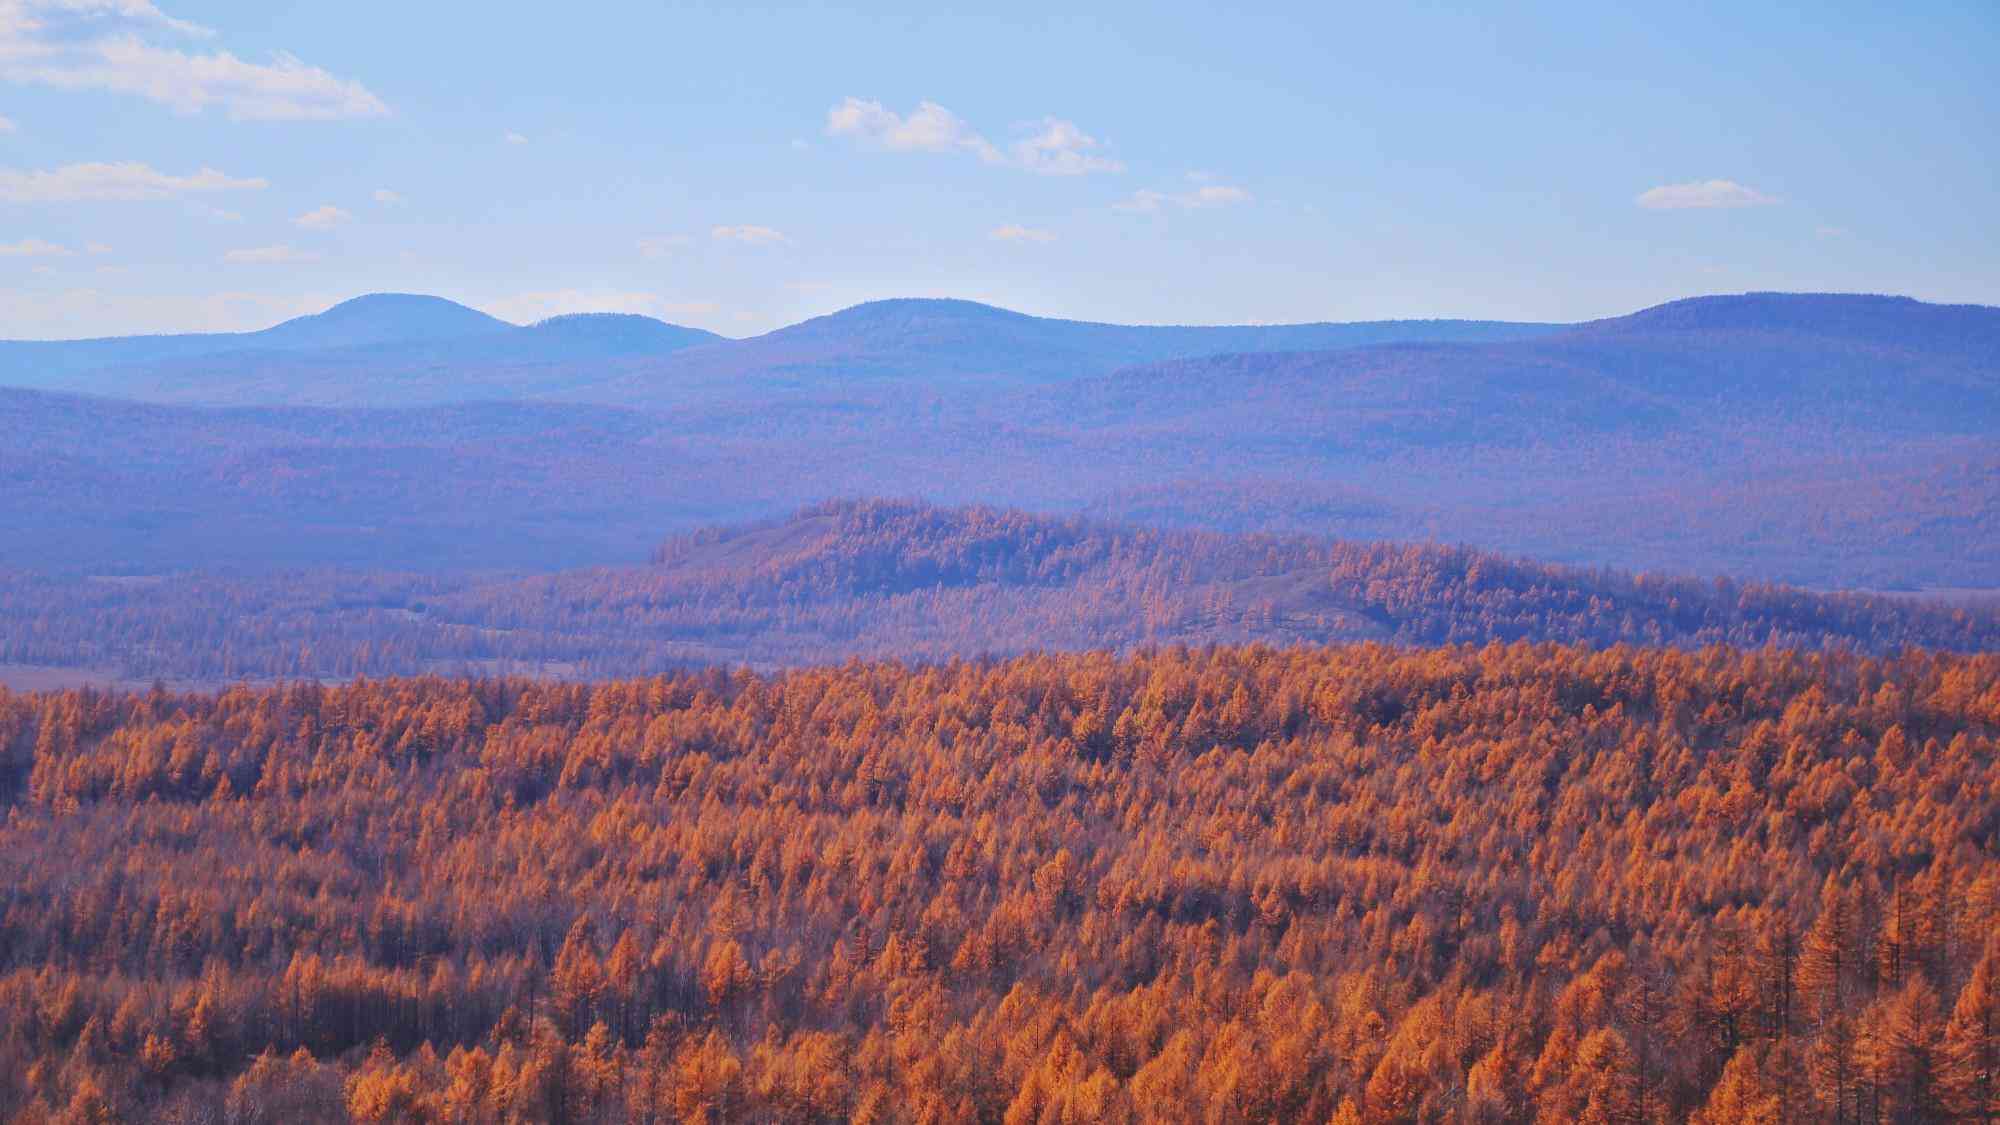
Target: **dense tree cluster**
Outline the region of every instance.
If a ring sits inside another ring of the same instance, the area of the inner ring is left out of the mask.
[[[606,684],[418,679],[183,693],[0,695],[0,1114],[21,1121],[781,1121],[1850,1122],[1983,1121],[2000,1106],[2000,656],[1494,646],[1179,649],[910,666],[860,663],[767,676],[706,670]]]
[[[1003,510],[863,500],[814,506],[784,521],[691,533],[662,545],[647,566],[574,571],[536,577],[324,571],[272,576],[187,575],[131,581],[0,574],[0,664],[97,668],[136,682],[451,674],[593,677],[643,675],[709,662],[769,668],[881,655],[920,659],[1174,643],[1317,643],[1370,640],[1425,644],[1534,640],[1603,644],[1851,646],[1879,653],[1907,645],[1964,650],[2000,648],[2000,608],[1564,567],[1517,560],[1461,547],[1357,543],[1307,537],[1165,531]]]

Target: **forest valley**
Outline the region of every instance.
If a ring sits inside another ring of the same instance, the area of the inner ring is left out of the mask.
[[[116,683],[142,689],[158,678],[182,687],[217,687],[235,682],[419,675],[611,679],[710,665],[778,668],[883,658],[926,661],[1046,650],[1131,649],[1141,645],[1384,642],[1420,645],[1548,640],[1569,643],[1858,649],[1883,654],[1908,646],[1964,651],[2000,650],[2000,595],[1993,591],[1874,593],[1813,591],[1779,584],[1555,565],[1457,546],[1164,529],[990,507],[870,499],[818,503],[782,519],[702,529],[668,538],[642,563],[528,575],[351,571],[68,576],[0,571],[0,683],[23,689]]]
[[[1182,647],[915,665],[858,662],[765,675],[709,670],[606,683],[416,678],[182,692],[0,694],[0,1115],[15,1122],[662,1121],[1987,1122],[2000,1107],[2000,655],[1493,644],[1451,647]]]

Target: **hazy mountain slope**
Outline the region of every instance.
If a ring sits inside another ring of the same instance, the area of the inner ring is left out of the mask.
[[[579,359],[662,354],[696,346],[723,342],[726,338],[709,331],[669,323],[641,315],[617,313],[577,313],[548,318],[509,335],[504,342],[485,342],[496,354],[501,348],[530,350],[534,354],[550,359]]]
[[[917,494],[934,501],[1093,511],[1176,525],[1460,542],[1553,561],[1777,579],[1817,586],[2000,586],[2000,396],[1980,335],[1997,310],[1953,310],[1951,331],[1932,331],[1932,306],[1870,298],[1797,298],[1771,331],[1715,327],[1714,315],[1746,317],[1773,301],[1756,297],[1710,301],[1705,323],[1658,326],[1646,316],[1510,343],[1418,344],[1176,360],[1037,387],[916,384],[900,379],[727,380],[682,386],[683,406],[647,410],[550,404],[433,407],[419,410],[192,409],[13,391],[0,393],[0,504],[25,534],[0,538],[0,565],[125,571],[235,565],[541,568],[618,562],[640,556],[662,529],[778,514],[832,495]],[[539,332],[593,331],[607,353],[660,328],[596,319],[493,336],[495,348]],[[426,394],[448,389],[455,375],[371,367],[354,348],[357,382],[406,377]],[[679,355],[730,353],[735,343],[696,344]],[[611,356],[578,369],[656,362]],[[1826,330],[1799,328],[1802,307]],[[1875,323],[1856,339],[1860,311]]]
[[[1034,317],[968,301],[903,299],[870,302],[717,349],[680,355],[607,381],[588,396],[627,403],[672,406],[687,404],[689,389],[717,386],[820,389],[845,384],[911,384],[925,392],[1033,385],[1103,374],[1125,366],[1164,359],[1221,353],[1350,348],[1395,341],[1512,340],[1549,334],[1562,326],[1451,320],[1200,327],[1114,325]]]
[[[406,341],[432,341],[504,333],[516,327],[489,315],[439,297],[407,294],[373,294],[350,299],[323,312],[295,318],[268,329],[243,335],[243,344],[250,349],[302,349],[355,346]]]
[[[530,401],[568,398],[619,371],[672,352],[714,344],[725,339],[712,333],[627,314],[578,314],[501,332],[447,340],[361,345],[299,352],[261,351],[163,361],[136,369],[111,368],[82,377],[97,384],[97,392],[144,400],[209,405],[250,404],[361,407],[428,407],[480,401]]]
[[[0,384],[145,400],[215,405],[417,406],[469,401],[561,397],[564,392],[607,376],[621,364],[723,340],[717,334],[629,314],[578,314],[518,327],[440,298],[385,294],[357,298],[317,314],[251,333],[49,342],[0,342]]]
[[[1801,333],[1865,345],[1958,355],[1990,364],[2000,360],[2000,311],[1989,306],[1936,304],[1890,295],[1756,292],[1737,295],[1702,296],[1673,301],[1623,316],[1579,324],[1570,331],[1584,335],[1628,336],[1656,332],[1695,333]]]
[[[493,403],[410,410],[332,410],[305,408],[199,409],[0,389],[0,495],[13,533],[0,537],[0,566],[133,570],[338,564],[405,568],[554,566],[632,558],[666,525],[705,522],[741,514],[716,502],[693,482],[715,470],[659,436],[658,420],[612,408]]]
[[[1107,372],[1132,363],[1217,352],[1349,347],[1398,340],[1498,340],[1542,335],[1558,326],[1459,321],[1424,321],[1232,327],[1140,327],[1051,320],[962,301],[904,300],[873,302],[741,342],[629,314],[584,314],[517,328],[439,298],[376,295],[255,333],[58,342],[0,342],[0,384],[142,399],[217,405],[430,405],[479,399],[566,399],[664,407],[698,406],[723,395],[809,383],[898,380],[935,390],[970,382],[1010,386]]]
[[[670,539],[649,564],[530,576],[334,572],[249,576],[208,573],[127,580],[0,573],[0,683],[8,666],[90,668],[102,679],[274,677],[511,670],[568,676],[632,675],[693,663],[786,666],[872,656],[927,660],[1049,649],[1125,648],[1142,644],[1557,641],[1858,647],[1883,652],[1906,644],[1963,649],[2000,648],[2000,604],[1967,607],[1870,596],[1818,595],[1784,587],[1549,566],[1461,548],[1157,530],[995,509],[874,501],[822,504],[782,520],[710,529]]]
[[[435,341],[504,332],[515,326],[453,302],[432,296],[401,294],[373,294],[351,299],[320,313],[303,316],[254,332],[140,336],[51,341],[0,341],[0,385],[79,390],[104,380],[74,381],[80,373],[166,361],[239,352],[308,350],[378,344],[394,341]]]
[[[1209,356],[1141,366],[1021,397],[1023,415],[1152,434],[1188,427],[1206,433],[1258,423],[1267,434],[1289,432],[1351,444],[1375,441],[1430,444],[1545,439],[1565,431],[1605,433],[1752,421],[1765,426],[1804,421],[1835,428],[1896,426],[1933,434],[1978,435],[2000,432],[2000,308],[1932,306],[1897,298],[1765,294],[1684,302],[1539,338],[1499,344],[1416,343],[1334,351]]]

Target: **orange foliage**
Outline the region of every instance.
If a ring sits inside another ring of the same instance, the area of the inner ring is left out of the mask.
[[[0,695],[0,1117],[26,1120],[435,1121],[1664,1121],[1981,1120],[2000,1094],[2000,863],[2000,656],[1494,647],[1174,650],[918,666],[858,664],[772,676],[711,671],[600,685],[427,679],[174,693]]]

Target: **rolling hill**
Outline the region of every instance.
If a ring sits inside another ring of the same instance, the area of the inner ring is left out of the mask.
[[[1163,530],[981,507],[942,508],[910,502],[850,501],[813,506],[783,519],[675,535],[647,563],[527,576],[336,571],[251,575],[210,572],[148,578],[66,577],[0,572],[0,682],[145,681],[155,676],[196,683],[234,679],[508,671],[573,678],[635,675],[692,665],[785,667],[862,657],[934,660],[1040,650],[1122,649],[1163,644],[1380,642],[1415,645],[1525,641],[1856,648],[1884,653],[1909,644],[1970,651],[2000,647],[2000,604],[1959,604],[1553,566],[1463,548]]]

